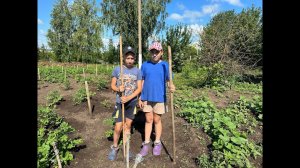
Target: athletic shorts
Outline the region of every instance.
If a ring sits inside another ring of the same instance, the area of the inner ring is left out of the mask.
[[[133,120],[137,111],[136,108],[137,100],[134,100],[130,101],[124,104],[125,109],[124,112],[124,117]],[[112,116],[115,120],[117,122],[122,122],[122,104],[120,103],[116,103],[114,111],[112,115]]]
[[[166,112],[166,108],[165,103],[157,102],[151,102],[147,101],[147,105],[144,105],[143,110],[143,112],[153,112],[157,114],[164,114]]]

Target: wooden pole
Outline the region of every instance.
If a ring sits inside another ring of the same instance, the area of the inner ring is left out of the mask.
[[[64,81],[66,81],[66,68],[65,70]]]
[[[129,153],[130,139],[130,134],[127,134],[127,138],[126,136],[127,140],[126,145],[126,168],[129,168]]]
[[[172,126],[173,132],[172,130],[173,136],[173,163],[176,164],[175,157],[176,159],[175,151],[176,153],[175,142],[175,130],[174,117],[173,98],[173,94],[174,93],[170,92],[170,101],[172,117]],[[171,48],[172,47],[168,46],[168,50],[169,62],[169,79],[170,77],[169,84],[171,85],[173,84],[172,77],[172,61]]]
[[[96,77],[97,75],[97,63],[96,65]]]
[[[83,69],[84,81],[86,78],[85,71],[83,67]]]
[[[59,156],[59,152],[57,148],[55,143],[53,143],[52,146],[53,146],[56,157],[58,163],[58,167],[61,168],[62,168],[61,162]]]
[[[141,29],[141,0],[138,0],[138,35],[139,51],[139,59],[138,61],[139,65],[139,69],[141,68],[142,62],[142,44]]]
[[[38,80],[40,80],[40,72],[38,67]]]
[[[92,112],[90,100],[89,90],[87,81],[85,81],[85,85],[87,97],[89,112],[89,114],[92,115]]]
[[[124,114],[124,103],[122,103],[122,118],[123,134],[123,154],[124,158],[123,156],[124,162],[126,157],[125,150],[125,137],[126,139],[125,134],[125,124],[124,119],[125,121]],[[123,58],[122,53],[122,35],[120,35],[120,70],[121,84],[123,87],[123,60],[122,56]],[[123,96],[124,93],[122,92],[121,96]]]

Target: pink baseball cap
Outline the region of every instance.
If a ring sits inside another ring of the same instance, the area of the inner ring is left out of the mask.
[[[160,51],[162,50],[162,46],[161,43],[157,42],[154,42],[150,45],[149,50],[150,51],[153,49]]]

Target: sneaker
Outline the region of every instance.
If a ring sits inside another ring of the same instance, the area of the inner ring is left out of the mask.
[[[118,146],[117,148],[113,147],[113,145],[111,145],[111,150],[108,156],[108,159],[111,160],[116,160],[118,151],[119,151],[119,150]]]
[[[162,146],[161,142],[157,143],[154,143],[153,154],[153,155],[158,156],[161,154],[161,150]]]
[[[150,147],[150,142],[146,144],[143,142],[142,144],[143,146],[140,152],[140,153],[143,157],[147,155]]]

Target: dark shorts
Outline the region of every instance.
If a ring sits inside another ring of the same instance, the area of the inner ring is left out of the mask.
[[[124,117],[133,120],[135,116],[137,110],[136,109],[137,100],[132,100],[134,101],[130,101],[124,104],[125,109],[124,112]],[[115,120],[115,122],[122,122],[122,104],[120,103],[116,103],[114,111],[112,115],[112,116]]]

